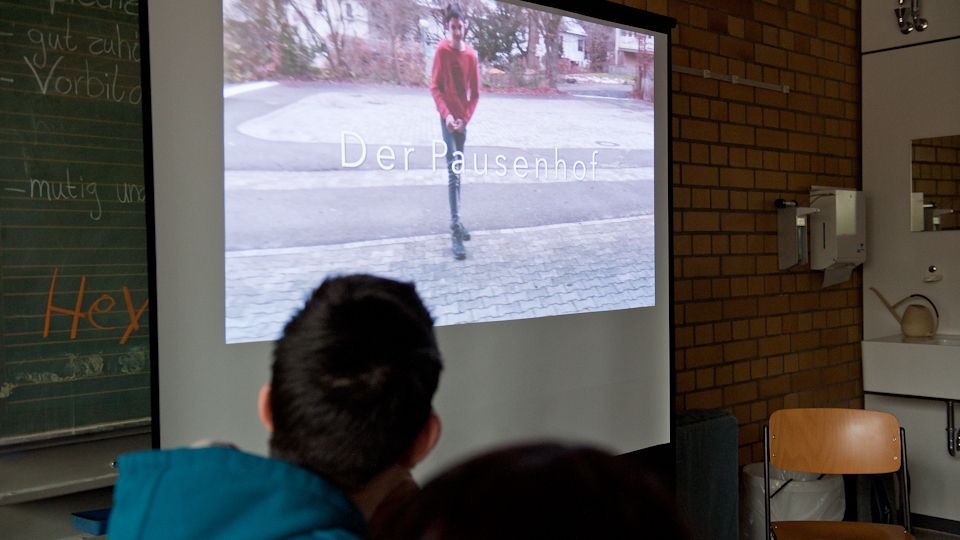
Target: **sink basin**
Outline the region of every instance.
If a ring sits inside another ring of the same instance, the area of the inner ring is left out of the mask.
[[[960,399],[960,335],[938,335],[931,338],[907,338],[901,335],[862,341],[864,392],[956,400]]]
[[[939,345],[954,346],[960,346],[960,337],[935,337],[932,339],[923,343],[926,344]]]

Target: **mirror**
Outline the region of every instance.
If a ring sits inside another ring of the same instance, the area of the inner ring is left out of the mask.
[[[912,140],[911,231],[960,230],[960,135],[948,136]]]

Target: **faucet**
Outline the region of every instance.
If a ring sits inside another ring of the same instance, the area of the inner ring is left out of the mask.
[[[896,15],[898,19],[898,23],[900,30],[903,34],[907,34],[913,31],[914,27],[912,23],[906,20],[905,15],[909,8],[904,7],[904,0],[899,0],[900,7],[894,10]]]
[[[920,0],[911,0],[911,8],[913,19],[914,27],[918,32],[925,30],[928,26],[928,21],[925,19],[919,17],[920,5]]]
[[[911,5],[909,8],[904,5],[905,0],[899,0],[899,7],[894,10],[897,17],[898,25],[902,34],[908,34],[914,30],[921,31],[925,30],[928,26],[928,21],[920,17],[920,0],[911,0]],[[908,21],[908,12],[910,19],[913,19]]]

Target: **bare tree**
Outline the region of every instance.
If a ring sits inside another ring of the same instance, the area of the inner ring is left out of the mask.
[[[316,0],[316,8],[321,15],[328,28],[327,45],[325,52],[335,78],[340,79],[346,78],[350,73],[349,66],[345,59],[346,37],[346,29],[348,22],[348,0]]]
[[[311,46],[301,40],[294,25],[290,24],[288,16],[292,0],[245,0],[236,3],[230,14],[224,16],[224,73],[227,80],[239,81],[250,80],[261,80],[279,77],[305,78],[312,75],[310,63],[321,46],[316,42]]]
[[[546,50],[544,61],[547,72],[548,84],[551,89],[557,89],[557,79],[562,43],[561,25],[563,17],[560,15],[541,12],[535,15],[539,18],[539,30],[543,37]]]
[[[614,27],[583,21],[582,20],[581,25],[587,33],[586,46],[587,55],[590,62],[590,69],[594,72],[602,72],[606,70],[607,62],[613,60],[612,53],[614,49],[615,31]]]
[[[653,37],[642,34],[638,34],[638,54],[637,61],[638,67],[636,93],[637,97],[643,100],[652,102],[654,99],[654,62],[653,53],[647,50],[647,46],[648,40],[653,41]]]
[[[398,51],[399,45],[409,39],[419,38],[419,22],[422,10],[420,4],[415,0],[359,0],[360,4],[367,10],[369,23],[372,29],[376,30],[378,37],[388,43],[391,60],[392,77],[394,81],[401,81],[401,68]]]
[[[528,32],[526,59],[528,69],[536,70],[540,70],[539,59],[537,55],[537,50],[540,38],[540,33],[539,28],[540,22],[536,11],[526,10],[526,21]]]

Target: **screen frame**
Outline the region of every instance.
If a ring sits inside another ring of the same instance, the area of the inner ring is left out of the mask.
[[[675,440],[675,372],[673,368],[673,360],[675,348],[674,323],[673,248],[672,244],[673,224],[672,212],[673,194],[672,126],[671,113],[672,100],[671,49],[671,31],[676,25],[675,19],[608,2],[591,3],[586,5],[563,1],[553,2],[512,2],[522,6],[551,11],[562,11],[572,16],[595,19],[620,26],[627,26],[659,33],[665,36],[663,46],[666,50],[666,69],[662,70],[666,92],[666,105],[663,141],[666,146],[666,157],[665,178],[657,182],[666,182],[666,195],[664,223],[667,228],[665,246],[667,271],[663,273],[667,292],[668,358],[664,359],[668,365],[669,383],[669,442],[641,449],[627,454],[633,456],[648,454],[667,455]],[[162,192],[168,188],[155,183],[154,143],[165,146],[161,139],[153,140],[154,130],[149,138],[145,137],[145,158],[148,164],[148,177],[150,193],[155,195],[148,199],[148,231],[151,250],[151,264],[158,264],[157,270],[151,274],[152,303],[156,314],[166,312],[168,317],[156,316],[157,335],[164,335],[164,322],[175,327],[173,309],[167,310],[177,300],[164,298],[158,291],[156,284],[158,274],[166,274],[160,280],[162,286],[165,280],[169,286],[171,273],[176,274],[170,262],[159,264],[157,258],[158,249],[162,251],[169,247],[169,242],[157,236],[157,230],[163,230],[160,222],[175,218],[156,213],[154,202],[157,192]],[[152,428],[154,446],[159,448],[162,444],[161,432],[161,388],[163,384],[178,376],[176,368],[164,373],[165,366],[160,353],[177,356],[183,355],[190,348],[180,344],[174,347],[161,343],[162,338],[157,338],[156,344],[152,343],[151,348],[154,407]],[[145,89],[150,80],[151,61],[158,56],[150,54],[147,7],[149,1],[143,0],[140,5],[142,22],[144,30],[141,34],[141,47],[145,50],[143,66]],[[262,361],[255,366],[243,365],[239,369],[252,368],[262,372],[265,380],[269,378]],[[254,354],[269,358],[269,344],[262,344]],[[656,468],[667,467],[663,472],[672,476],[672,470],[663,459],[657,459],[661,464]],[[144,91],[144,102],[153,105],[152,92]],[[207,351],[200,346],[200,350],[190,350],[190,354],[202,356]],[[223,171],[222,154],[218,163],[212,158],[213,166]],[[186,205],[180,209],[184,212],[190,212],[196,206]],[[159,73],[168,73],[172,71],[169,66],[164,66]],[[230,390],[247,392],[250,388]],[[187,290],[176,296],[190,295]],[[161,193],[161,197],[169,198],[169,193]],[[189,391],[198,392],[198,388],[192,387]],[[223,270],[221,266],[220,277],[222,284]],[[231,422],[225,422],[227,431]],[[224,314],[221,302],[220,315]],[[182,440],[172,442],[183,444]]]

